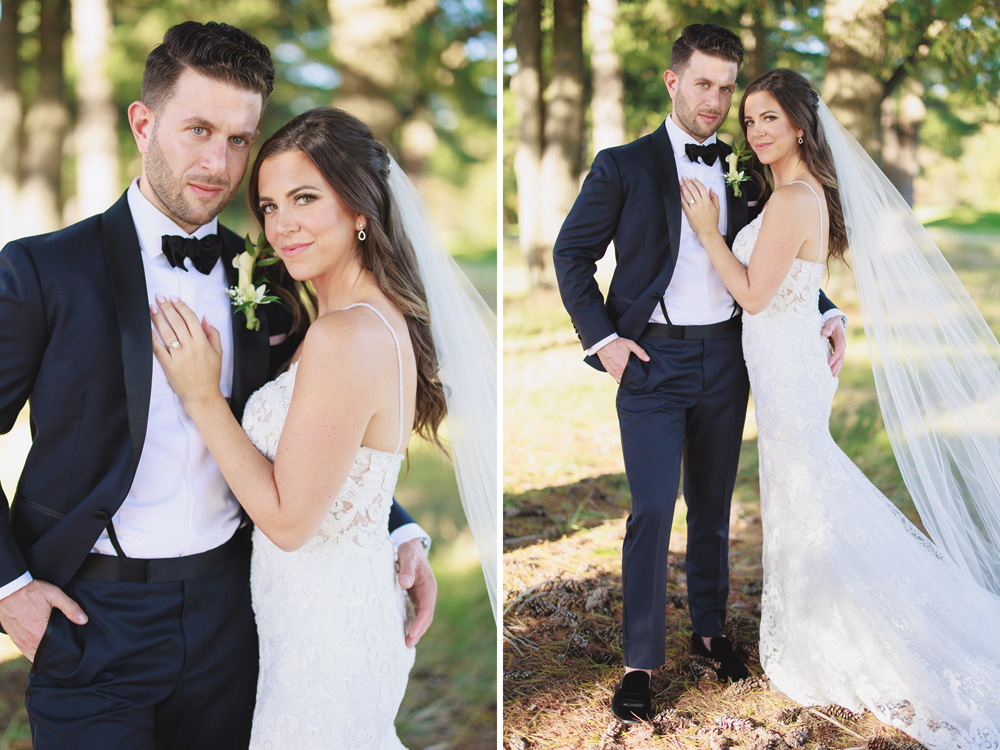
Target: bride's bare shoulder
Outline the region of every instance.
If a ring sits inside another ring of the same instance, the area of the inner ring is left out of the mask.
[[[323,314],[311,324],[306,334],[302,353],[325,359],[330,357],[359,356],[375,357],[389,351],[395,356],[394,346],[383,318],[392,326],[395,311],[388,304],[385,311],[373,305],[360,304]]]

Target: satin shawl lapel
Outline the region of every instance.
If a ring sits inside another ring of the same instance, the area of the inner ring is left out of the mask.
[[[748,222],[748,207],[745,189],[741,190],[741,197],[734,196],[733,186],[726,184],[727,204],[727,244],[731,247],[737,234]],[[728,166],[725,162],[726,157],[733,151],[729,145],[719,141],[720,159],[723,165],[723,172],[728,171]]]
[[[133,220],[125,194],[101,217],[101,230],[103,249],[111,277],[120,332],[128,417],[133,454],[134,467],[138,466],[147,426],[150,397],[153,359],[148,301],[140,248]]]
[[[663,209],[666,215],[668,230],[669,252],[663,268],[652,285],[655,289],[665,289],[674,269],[679,251],[682,221],[682,214],[679,179],[671,143],[664,123],[652,134],[652,143],[655,164],[659,175],[663,200]]]
[[[239,419],[246,401],[252,393],[267,381],[269,372],[269,339],[267,318],[258,307],[258,318],[261,324],[259,331],[247,330],[245,315],[234,310],[231,316],[234,352],[233,363],[233,378],[230,405]],[[233,259],[245,249],[243,240],[230,231],[224,229],[220,226],[220,235],[222,239],[222,251],[221,260],[224,264],[228,283],[233,287],[238,281],[238,271],[232,264]]]

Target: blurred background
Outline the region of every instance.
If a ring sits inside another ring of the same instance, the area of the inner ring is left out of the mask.
[[[331,104],[347,109],[372,125],[420,190],[444,235],[447,246],[494,310],[497,302],[497,53],[497,6],[493,0],[61,0],[0,0],[0,243],[56,229],[108,208],[142,169],[125,111],[139,96],[144,59],[170,26],[185,20],[226,22],[251,32],[270,48],[278,71],[275,89],[260,124],[261,142],[289,118],[312,107]],[[411,748],[494,748],[496,744],[496,631],[472,536],[466,526],[450,465],[437,452],[413,441],[396,496],[435,539],[430,558],[440,585],[435,621],[420,644],[407,696],[397,724],[401,740]],[[0,749],[31,747],[22,698],[29,665],[2,635],[0,674]],[[0,438],[0,481],[10,497],[30,440],[26,411],[12,432]],[[238,234],[258,233],[242,192],[219,218]]]
[[[715,22],[740,34],[746,49],[731,116],[719,135],[730,142],[743,140],[734,113],[746,85],[771,68],[788,67],[808,76],[838,119],[861,142],[907,199],[925,211],[964,209],[960,214],[1000,210],[1000,30],[997,0],[587,0],[504,0],[503,229],[513,251],[503,256],[511,265],[526,264],[527,276],[512,271],[504,286],[505,294],[554,285],[549,251],[596,151],[627,142],[657,128],[671,107],[661,76],[669,66],[671,44],[688,23]]]

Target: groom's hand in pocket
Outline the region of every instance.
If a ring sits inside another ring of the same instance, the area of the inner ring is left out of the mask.
[[[44,633],[53,609],[60,609],[70,621],[81,625],[86,623],[88,618],[79,605],[56,586],[42,581],[34,580],[0,601],[0,622],[13,642],[29,661],[34,661],[35,654]]]
[[[597,351],[597,355],[608,374],[612,376],[616,383],[620,382],[630,354],[634,354],[643,361],[649,361],[649,357],[643,348],[630,339],[619,337],[610,342]]]
[[[407,632],[406,641],[407,648],[415,646],[432,622],[436,600],[437,584],[428,560],[426,549],[420,539],[414,539],[398,546],[397,557],[399,568],[398,579],[401,587],[407,590],[408,597],[414,608],[414,619]]]

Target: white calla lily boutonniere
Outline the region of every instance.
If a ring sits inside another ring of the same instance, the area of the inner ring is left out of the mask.
[[[732,152],[725,158],[728,165],[728,170],[725,174],[725,181],[727,185],[732,187],[734,196],[739,198],[741,194],[740,184],[749,180],[750,177],[745,170],[740,170],[739,166],[741,162],[748,161],[752,155],[745,142],[743,144],[734,147]]]
[[[236,311],[243,312],[246,318],[248,330],[259,330],[260,322],[255,313],[257,306],[280,300],[279,297],[267,294],[267,287],[265,281],[255,286],[253,278],[255,268],[274,264],[279,260],[268,245],[263,232],[259,236],[255,245],[248,234],[245,238],[245,251],[234,258],[232,264],[239,271],[237,284],[227,290]]]

